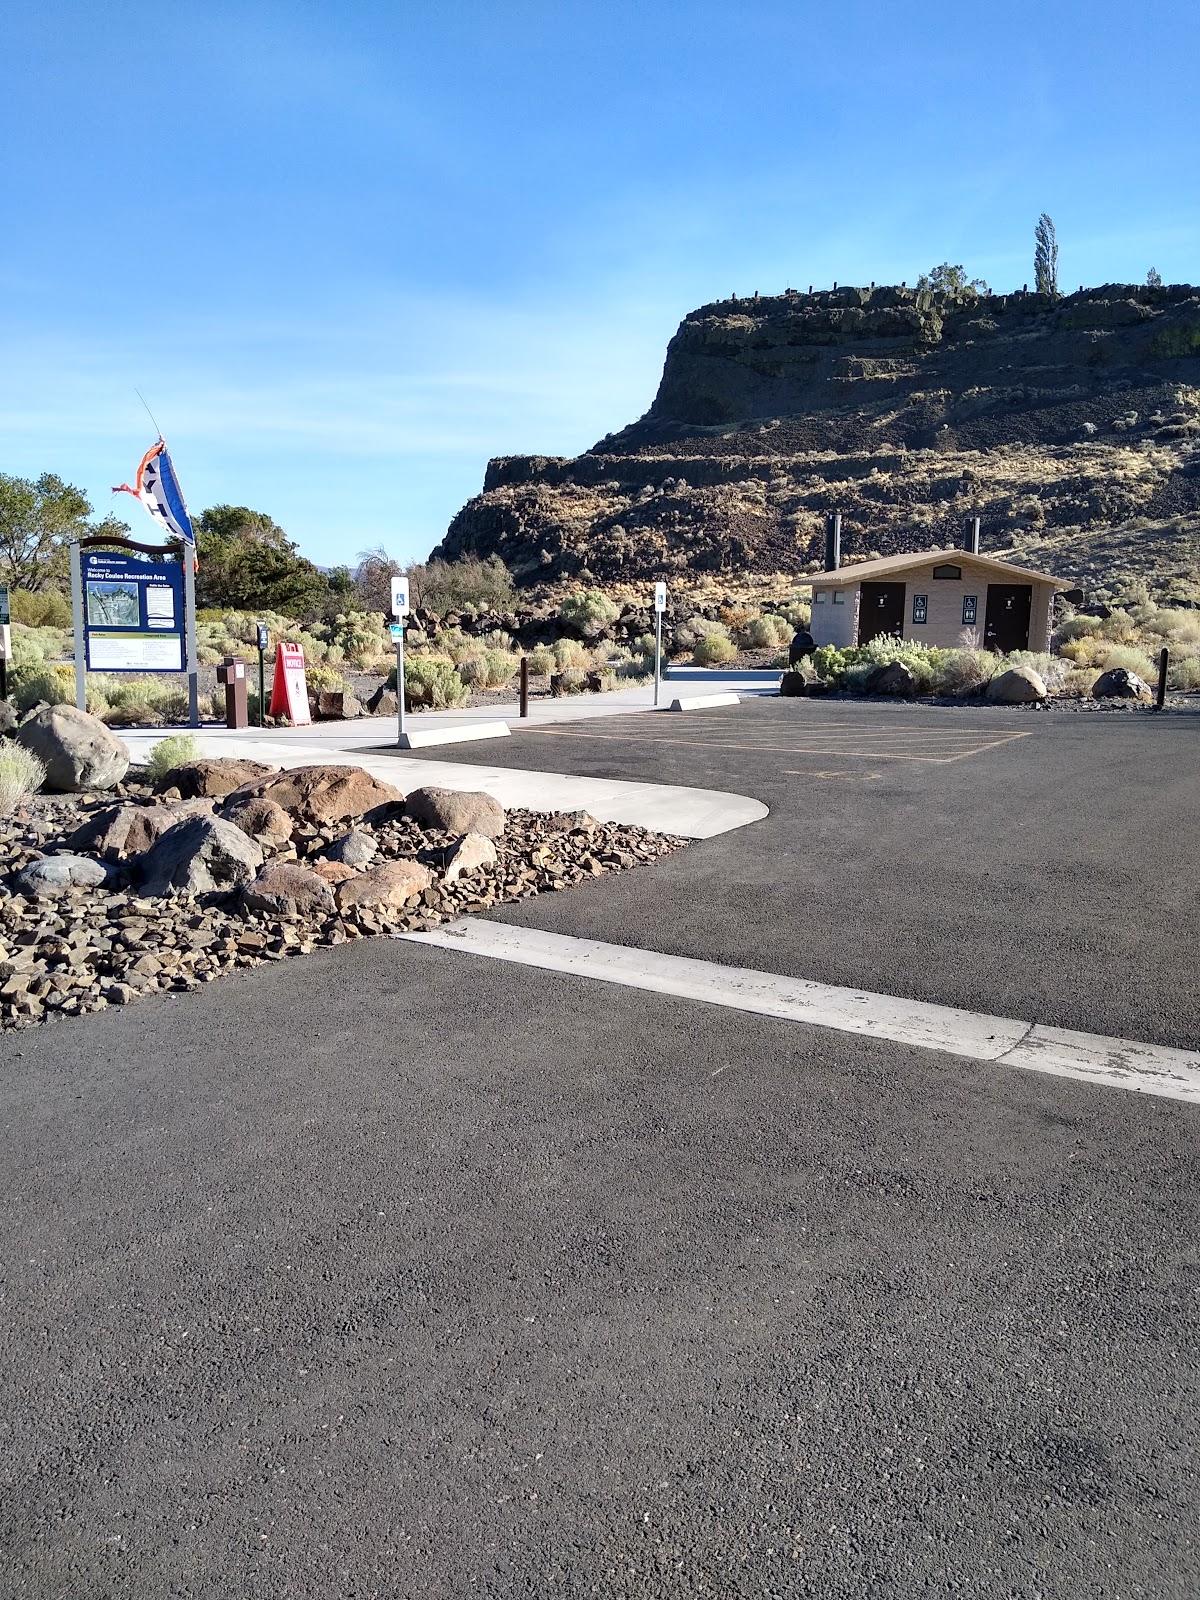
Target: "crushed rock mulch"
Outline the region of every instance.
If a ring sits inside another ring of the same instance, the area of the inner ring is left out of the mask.
[[[374,862],[417,859],[433,871],[434,882],[404,909],[352,907],[315,915],[268,913],[246,907],[239,890],[201,895],[144,896],[134,880],[102,888],[72,887],[52,897],[30,898],[12,889],[12,876],[30,862],[60,849],[92,811],[115,800],[110,794],[39,796],[15,816],[0,819],[0,1029],[11,1030],[127,1004],[147,993],[191,991],[229,972],[361,938],[421,931],[453,918],[570,887],[654,861],[683,847],[687,841],[626,825],[598,822],[585,813],[545,813],[508,809],[495,863],[448,883],[440,876],[460,837],[424,827],[402,813],[368,828],[378,846]],[[267,860],[316,862],[335,839],[363,823],[350,821],[330,826],[296,825],[291,843],[266,854]],[[152,803],[151,790],[127,782],[119,797],[127,803]]]

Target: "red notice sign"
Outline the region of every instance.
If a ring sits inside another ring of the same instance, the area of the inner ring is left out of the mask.
[[[306,681],[303,648],[297,645],[280,643],[277,648],[269,712],[272,717],[285,715],[292,725],[309,724],[311,720]]]

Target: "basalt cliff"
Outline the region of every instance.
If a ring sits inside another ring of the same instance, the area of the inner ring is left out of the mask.
[[[899,287],[850,288],[720,301],[688,313],[670,344],[659,391],[646,415],[575,458],[517,456],[490,461],[483,490],[457,514],[435,556],[500,555],[523,586],[566,580],[607,584],[667,577],[802,573],[819,566],[827,512],[842,511],[844,549],[851,555],[885,554],[956,542],[970,516],[982,517],[983,549],[1011,552],[1103,591],[1144,576],[1157,589],[1183,591],[1195,581],[1200,555],[1200,290],[1193,287],[1107,285],[1064,296],[939,294]]]

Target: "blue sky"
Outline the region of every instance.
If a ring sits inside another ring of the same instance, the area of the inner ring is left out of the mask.
[[[653,398],[667,341],[688,308],[734,291],[906,279],[947,258],[1005,288],[1031,279],[1032,225],[1045,208],[1058,224],[1061,283],[1141,280],[1152,264],[1171,282],[1200,277],[1199,125],[1192,114],[1200,16],[1194,4],[968,4],[953,10],[858,4],[467,3],[175,4],[159,8],[17,0],[0,25],[6,93],[0,97],[0,159],[7,226],[0,244],[0,471],[61,473],[105,506],[154,434],[132,390],[142,389],[169,439],[192,510],[224,500],[270,512],[315,560],[334,564],[380,542],[404,558],[424,556],[498,453],[575,453],[642,413]]]

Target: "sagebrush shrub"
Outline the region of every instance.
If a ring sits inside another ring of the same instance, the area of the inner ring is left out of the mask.
[[[22,746],[10,741],[6,741],[0,745],[0,816],[12,815],[18,805],[39,791],[45,778],[44,764],[33,754]]]
[[[198,759],[200,754],[199,746],[193,735],[169,735],[157,743],[149,755],[147,766],[156,782],[178,767]]]
[[[599,589],[590,589],[577,592],[565,598],[559,606],[559,616],[562,621],[576,627],[588,638],[595,638],[604,632],[620,616],[620,608]]]

